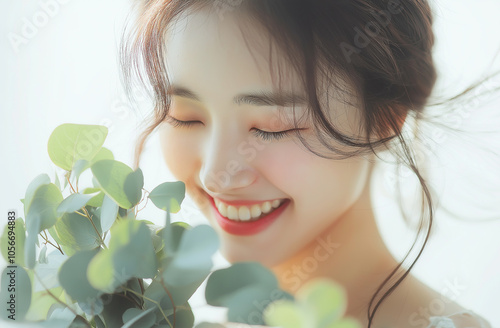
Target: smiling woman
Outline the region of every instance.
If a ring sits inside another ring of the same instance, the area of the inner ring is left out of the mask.
[[[267,1],[255,0],[243,2],[222,15],[214,1],[184,1],[150,0],[144,7],[129,43],[124,44],[122,62],[128,84],[133,73],[144,69],[155,95],[155,112],[151,123],[139,141],[137,149],[137,166],[145,140],[152,131],[159,129],[165,163],[176,179],[186,183],[186,190],[217,232],[221,241],[221,252],[228,261],[258,261],[272,269],[283,288],[293,293],[314,277],[326,277],[338,281],[346,288],[349,301],[347,313],[367,327],[433,327],[439,318],[428,315],[415,317],[416,311],[441,296],[409,273],[429,239],[433,220],[432,197],[409,143],[402,132],[407,117],[420,118],[436,79],[431,50],[434,42],[431,11],[426,1]],[[423,238],[420,251],[407,270],[391,256],[378,231],[370,198],[372,169],[379,154],[390,151],[416,175],[421,184],[423,204],[418,233],[414,245]],[[465,311],[460,305],[447,298],[441,314],[447,316]],[[473,325],[471,312],[466,321],[453,321],[457,328]]]

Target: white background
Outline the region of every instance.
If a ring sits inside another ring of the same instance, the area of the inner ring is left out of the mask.
[[[1,176],[0,199],[0,222],[6,222],[8,210],[24,211],[20,201],[30,181],[40,173],[47,173],[53,178],[56,171],[47,154],[46,147],[49,136],[55,127],[63,123],[104,124],[111,128],[105,146],[112,150],[116,158],[132,166],[133,143],[140,130],[138,126],[143,115],[128,105],[120,85],[117,59],[119,39],[130,2],[123,0],[68,0],[16,50],[8,39],[12,32],[22,36],[22,27],[43,11],[42,1],[12,0],[0,0],[0,172]],[[500,318],[497,314],[500,301],[500,244],[497,236],[500,231],[500,221],[478,222],[487,217],[500,217],[500,171],[498,167],[498,158],[478,149],[478,144],[496,152],[500,151],[499,132],[491,134],[475,134],[472,144],[450,135],[438,145],[441,161],[431,165],[439,193],[448,206],[467,216],[472,222],[465,222],[452,219],[443,214],[436,218],[436,233],[413,271],[419,278],[440,291],[454,282],[461,286],[456,296],[459,303],[486,317],[495,326],[500,326]],[[434,2],[436,40],[435,57],[440,76],[436,91],[451,95],[491,70],[493,56],[500,48],[500,19],[500,0],[440,0]],[[375,201],[381,231],[394,255],[400,257],[407,249],[409,236],[390,197],[384,181],[387,173],[380,169]],[[145,173],[146,189],[150,190],[159,183],[173,179],[164,166],[159,149],[157,136],[153,136],[148,144],[141,167]],[[473,109],[470,116],[460,120],[460,128],[481,129],[494,129],[500,122],[498,100]],[[185,207],[178,216],[191,224],[206,223],[193,209],[192,204],[186,199]],[[163,213],[149,207],[142,217],[162,224]],[[200,318],[209,318],[209,311],[202,311],[201,296],[196,302]],[[499,70],[498,59],[494,67]]]

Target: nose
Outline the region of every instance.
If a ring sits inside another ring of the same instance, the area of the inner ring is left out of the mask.
[[[229,194],[233,191],[247,187],[253,184],[257,179],[257,172],[244,157],[244,153],[240,150],[244,142],[219,131],[219,133],[213,133],[212,138],[205,143],[205,148],[202,153],[200,173],[200,181],[205,189],[215,194]]]

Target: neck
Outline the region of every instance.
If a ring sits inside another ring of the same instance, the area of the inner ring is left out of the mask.
[[[365,322],[369,303],[371,298],[381,283],[386,279],[397,264],[385,245],[379,233],[372,208],[370,197],[370,181],[368,181],[359,199],[343,216],[339,218],[315,240],[290,259],[272,268],[280,283],[281,288],[293,294],[302,286],[311,279],[319,277],[329,278],[339,283],[346,289],[348,302],[347,315],[354,317]],[[319,256],[318,245],[326,251]],[[295,275],[291,278],[289,274],[291,271]]]

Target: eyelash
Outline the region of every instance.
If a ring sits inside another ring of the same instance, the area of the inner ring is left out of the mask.
[[[268,132],[253,128],[255,135],[260,138],[267,141],[274,140],[280,140],[286,137],[290,133],[297,129],[292,129],[284,131],[274,132]],[[202,123],[198,121],[182,121],[175,118],[171,116],[167,116],[166,120],[175,127],[181,127],[188,128],[193,127],[195,124]]]

